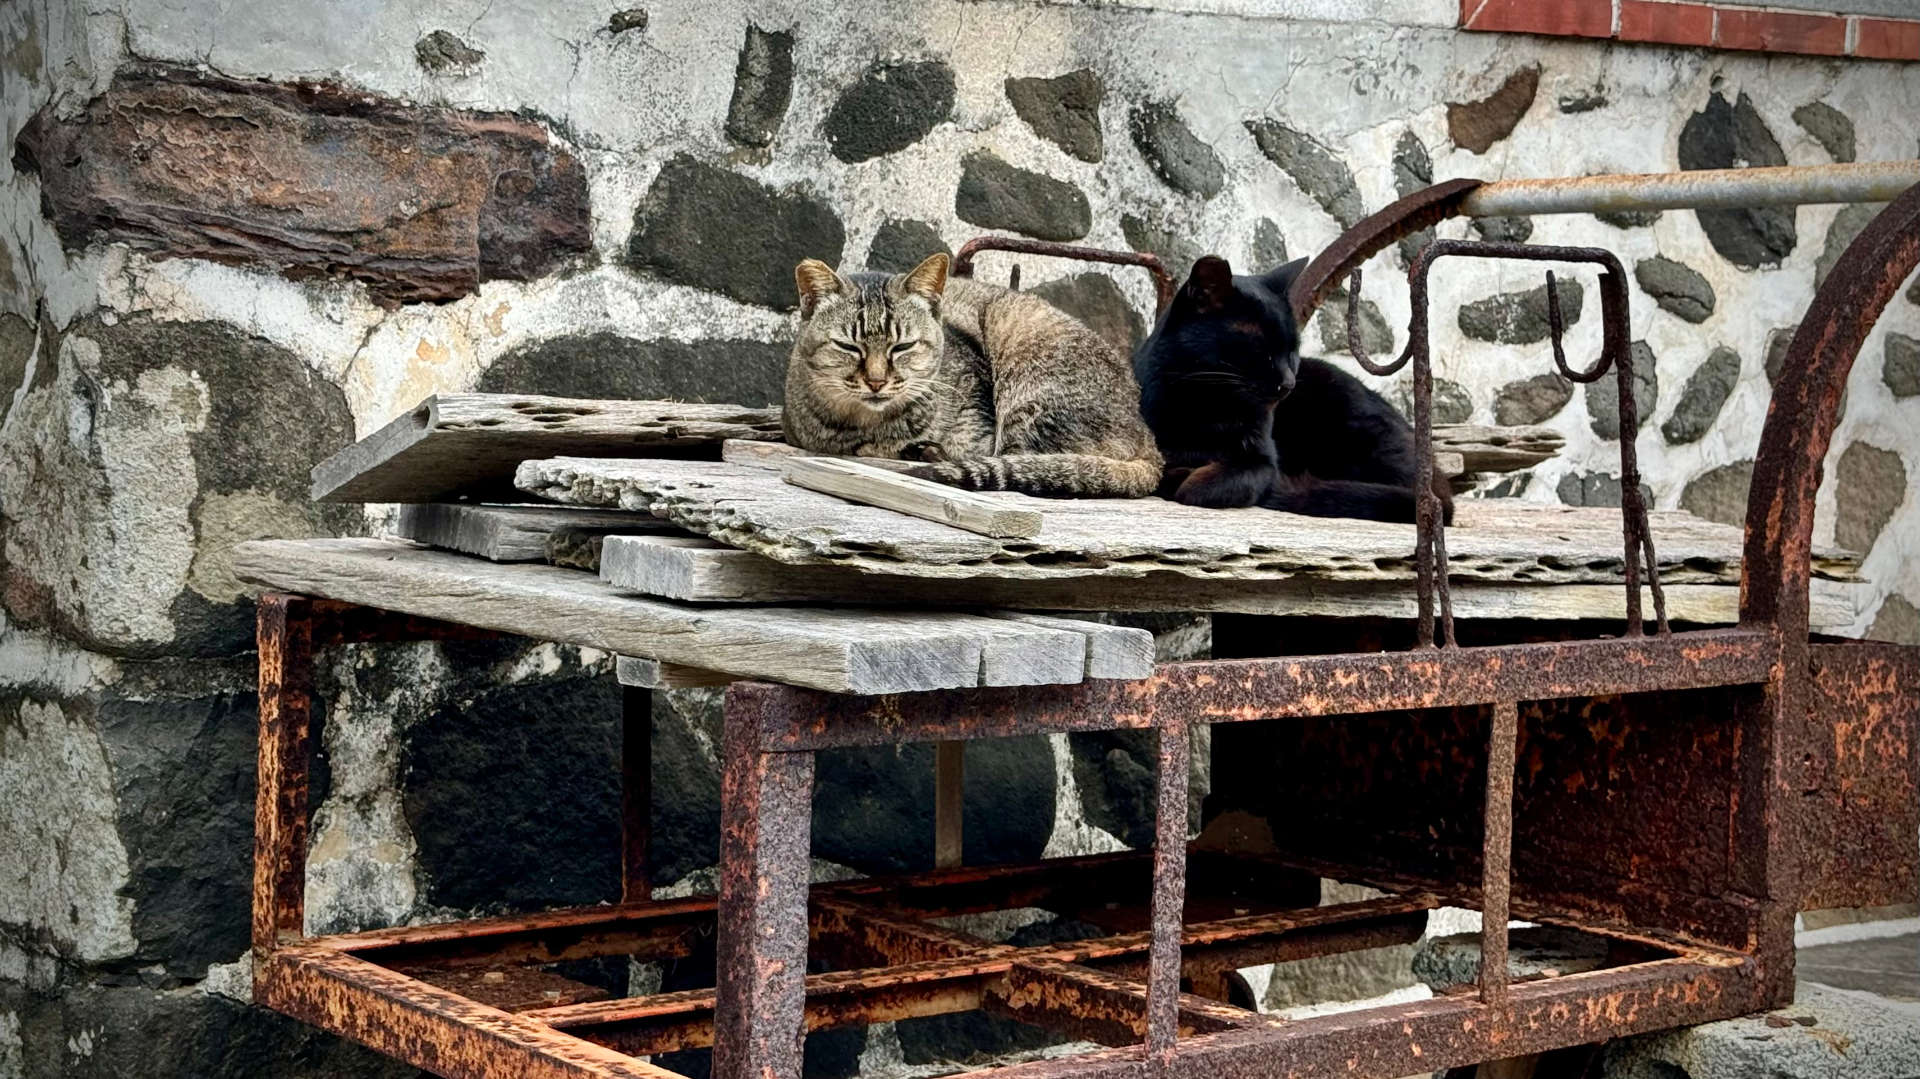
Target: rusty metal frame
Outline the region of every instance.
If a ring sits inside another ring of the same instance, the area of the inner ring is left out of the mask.
[[[1109,264],[1138,266],[1147,270],[1153,279],[1156,301],[1156,318],[1167,309],[1177,285],[1161,259],[1149,252],[1115,250],[998,234],[988,234],[974,238],[963,245],[954,258],[953,272],[956,276],[973,277],[975,256],[983,250],[1046,256]],[[1010,288],[1019,288],[1019,267],[1017,263],[1011,269]]]
[[[672,1077],[639,1055],[712,1045],[715,1079],[798,1079],[806,1031],[977,1008],[1108,1047],[994,1070],[995,1079],[1269,1079],[1284,1075],[1386,1079],[1743,1014],[1792,999],[1794,914],[1810,886],[1799,855],[1806,776],[1796,770],[1815,692],[1807,597],[1813,501],[1846,374],[1872,321],[1920,258],[1920,187],[1897,199],[1843,255],[1795,337],[1762,437],[1747,528],[1740,627],[1608,639],[1164,664],[1147,680],[855,698],[768,684],[736,683],[727,690],[723,736],[721,880],[718,897],[649,900],[644,856],[649,762],[637,746],[624,753],[622,901],[613,906],[313,938],[304,936],[304,894],[314,652],[337,643],[488,636],[480,631],[296,596],[268,595],[259,605],[260,745],[253,939],[258,1001],[447,1077]],[[1566,889],[1512,887],[1518,703],[1705,689],[1737,695],[1731,822],[1738,896],[1715,916],[1661,920],[1693,901],[1576,904]],[[807,886],[813,752],[839,746],[1129,728],[1153,731],[1158,776],[1152,851],[1004,867],[956,869]],[[1283,855],[1189,850],[1185,839],[1189,734],[1194,725],[1418,712],[1476,708],[1487,716],[1479,880],[1436,882],[1357,860],[1335,866]],[[1235,967],[1411,941],[1429,909],[1447,903],[1485,911],[1478,992],[1289,1022],[1224,1004],[1224,973]],[[714,988],[609,1001],[565,1000],[567,980],[540,967],[590,956],[684,957],[712,943],[718,966]],[[1604,937],[1618,962],[1592,972],[1510,983],[1503,963],[1508,915]],[[1095,920],[1106,937],[1025,948],[996,944],[935,923],[952,914],[1034,905]],[[1867,702],[1915,659],[1878,645],[1863,662],[1826,663],[1821,700]],[[1335,263],[1455,206],[1470,185],[1445,185],[1408,201],[1396,223],[1346,246]],[[1290,890],[1323,874],[1383,887],[1387,898],[1316,908]],[[810,956],[836,965],[830,973],[807,974]],[[646,724],[629,714],[627,737],[642,738]]]

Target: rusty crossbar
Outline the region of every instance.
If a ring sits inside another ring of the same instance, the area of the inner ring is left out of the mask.
[[[975,256],[982,251],[998,251],[1046,256],[1117,265],[1135,265],[1147,270],[1153,281],[1156,300],[1156,317],[1165,311],[1172,299],[1176,283],[1160,258],[1149,252],[1115,250],[1007,235],[991,234],[977,237],[964,244],[955,257],[953,271],[956,276],[973,276]],[[1019,288],[1019,268],[1016,263],[1010,287]]]
[[[1912,893],[1920,873],[1911,841],[1920,658],[1911,650],[1809,644],[1807,595],[1813,502],[1846,374],[1872,322],[1920,257],[1920,187],[1897,198],[1842,256],[1796,334],[1763,431],[1747,525],[1739,628],[1612,638],[1372,652],[1167,664],[1144,680],[852,698],[785,686],[735,682],[726,693],[722,744],[720,885],[717,897],[651,902],[645,857],[650,761],[640,745],[623,751],[622,902],[608,907],[305,939],[304,898],[314,652],[337,643],[470,636],[468,629],[296,596],[268,595],[259,604],[260,746],[253,936],[258,1001],[453,1079],[673,1079],[636,1055],[711,1045],[714,1079],[797,1079],[807,1030],[977,1009],[1108,1047],[994,1070],[994,1079],[1277,1079],[1280,1075],[1379,1079],[1552,1050],[1777,1006],[1793,994],[1793,913],[1812,895],[1864,905]],[[808,887],[813,752],[830,747],[1127,728],[1150,733],[1158,773],[1151,851],[1009,867],[966,867]],[[1446,798],[1417,831],[1363,836],[1389,853],[1325,848],[1310,834],[1268,849],[1190,850],[1185,835],[1190,732],[1202,723],[1233,732],[1265,719],[1304,752],[1384,734],[1355,789],[1328,777],[1335,810],[1359,811],[1374,781],[1408,799]],[[1483,911],[1478,991],[1285,1023],[1223,1002],[1233,968],[1404,942],[1441,903]],[[1359,226],[1305,273],[1293,299],[1306,309],[1367,251],[1458,211],[1474,181],[1423,191]],[[605,1002],[552,966],[591,957],[686,958],[713,951],[714,987]],[[1608,963],[1596,971],[1515,981],[1504,962],[1510,916],[1576,929],[1607,942]],[[937,922],[950,916],[1031,906],[1089,923],[1104,936],[1027,948],[996,944]],[[1568,762],[1621,778],[1606,793],[1652,799],[1673,788],[1661,771],[1711,766],[1705,806],[1656,801],[1652,819],[1575,796],[1588,774],[1553,770]],[[1613,818],[1579,833],[1625,847],[1624,866],[1534,865],[1573,811]],[[1857,823],[1861,807],[1899,810],[1898,845],[1820,843],[1821,831]],[[1320,876],[1385,887],[1387,898],[1333,907],[1314,906]],[[628,742],[649,738],[645,697],[628,697]],[[1625,539],[1630,567],[1651,541],[1629,512]],[[1630,372],[1614,354],[1625,431],[1631,431]],[[1585,723],[1559,723],[1544,708],[1559,701],[1587,709]],[[1688,736],[1678,762],[1633,756]],[[1434,780],[1428,769],[1468,773],[1480,790]],[[1432,759],[1384,759],[1404,738]],[[1425,556],[1445,566],[1442,531]],[[1846,874],[1860,857],[1893,863]],[[808,975],[809,957],[837,968]],[[1477,837],[1458,827],[1476,812]]]

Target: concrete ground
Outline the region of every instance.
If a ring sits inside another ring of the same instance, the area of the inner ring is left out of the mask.
[[[1799,979],[1838,988],[1865,991],[1895,999],[1920,1001],[1920,932],[1901,936],[1816,945],[1799,949],[1797,973]]]

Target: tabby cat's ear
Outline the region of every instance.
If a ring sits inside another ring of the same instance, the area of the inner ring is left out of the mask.
[[[1181,294],[1200,310],[1216,310],[1224,306],[1233,291],[1232,270],[1227,260],[1218,256],[1209,255],[1199,259],[1194,265]]]
[[[902,277],[900,284],[904,293],[919,296],[937,305],[942,295],[947,280],[950,262],[949,256],[944,253],[936,253],[923,261]]]
[[[795,279],[799,297],[800,314],[804,318],[810,318],[821,301],[842,291],[844,287],[843,281],[831,267],[818,259],[805,259],[795,267]]]
[[[1284,264],[1270,271],[1262,277],[1262,281],[1271,292],[1282,300],[1287,300],[1293,284],[1309,261],[1303,257]]]

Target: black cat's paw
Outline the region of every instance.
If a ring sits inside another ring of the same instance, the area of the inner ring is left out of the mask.
[[[1206,508],[1243,508],[1253,506],[1271,483],[1271,478],[1263,471],[1233,469],[1219,463],[1212,463],[1192,470],[1173,493],[1173,500],[1182,504]]]

